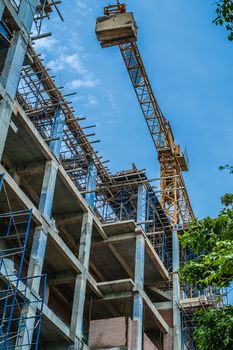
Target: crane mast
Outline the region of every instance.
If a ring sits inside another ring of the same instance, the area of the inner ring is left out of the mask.
[[[124,61],[146,122],[155,147],[158,153],[158,158],[160,165],[160,202],[165,212],[173,224],[185,224],[191,221],[194,216],[188,194],[182,174],[182,171],[188,171],[188,163],[187,158],[181,150],[180,146],[175,144],[173,134],[169,123],[162,113],[151,87],[141,56],[136,42],[137,38],[137,27],[132,13],[126,13],[126,4],[120,4],[118,1],[116,5],[110,5],[104,8],[104,16],[97,19],[96,33],[102,47],[119,46]]]

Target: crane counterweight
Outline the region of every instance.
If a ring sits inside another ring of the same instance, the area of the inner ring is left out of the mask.
[[[96,34],[99,41],[102,47],[106,47],[119,45],[124,43],[133,42],[137,40],[137,26],[132,12],[124,13],[120,13],[112,15],[109,15],[97,18],[96,27]]]

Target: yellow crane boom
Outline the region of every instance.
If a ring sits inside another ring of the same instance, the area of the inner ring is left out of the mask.
[[[126,11],[126,5],[118,3],[115,5],[111,5],[104,8],[104,16],[97,19],[96,31],[97,37],[100,42],[102,47],[119,46],[123,59],[139,102],[142,111],[154,144],[158,153],[158,157],[160,164],[160,175],[161,179],[160,186],[160,200],[163,208],[173,224],[186,223],[190,222],[194,215],[182,174],[182,171],[188,171],[188,163],[186,155],[182,152],[180,146],[175,144],[173,134],[169,123],[162,114],[161,110],[152,90],[140,53],[136,42],[137,38],[137,26],[132,13]]]

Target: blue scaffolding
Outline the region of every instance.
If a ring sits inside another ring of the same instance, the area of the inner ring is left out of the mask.
[[[23,348],[26,344],[20,346],[16,344],[20,341],[21,332],[25,329],[26,315],[25,310],[31,308],[35,310],[31,317],[35,319],[33,326],[33,342],[31,348],[38,349],[38,344],[42,314],[46,281],[46,275],[41,276],[25,277],[26,273],[25,262],[25,256],[32,217],[32,210],[22,210],[20,211],[0,214],[0,349],[2,350]],[[33,293],[30,289],[31,281],[36,278],[42,279],[40,296]],[[0,176],[0,190],[3,183],[3,176]]]
[[[182,350],[197,350],[197,348],[195,342],[193,338],[193,332],[195,327],[193,319],[193,312],[192,310],[186,311],[183,310],[181,313],[182,334]]]

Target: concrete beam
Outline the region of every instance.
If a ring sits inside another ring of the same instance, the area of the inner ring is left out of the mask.
[[[18,198],[19,202],[23,208],[32,209],[33,218],[38,225],[43,225],[44,227],[46,223],[45,222],[42,217],[40,213],[32,202],[25,194],[16,183],[2,165],[0,163],[0,173],[5,175],[4,181],[11,189],[14,193],[17,198]],[[44,222],[44,226],[43,224]]]
[[[173,304],[172,301],[168,301],[166,302],[161,302],[153,303],[153,304],[157,310],[171,309],[173,308]]]
[[[31,197],[34,202],[34,203],[38,205],[40,199],[36,192],[35,192],[33,188],[28,181],[24,178],[20,178],[19,181],[20,183],[24,188],[27,193]],[[15,173],[14,176],[16,175],[17,177],[17,173]]]
[[[97,275],[100,280],[105,281],[106,279],[105,274],[104,276],[103,272],[98,269],[97,268],[95,265],[95,263],[90,261],[90,262],[89,266],[92,271]]]
[[[40,175],[44,172],[45,168],[45,161],[34,161],[36,162],[31,162],[23,164],[22,164],[16,168],[16,171],[19,176],[27,176],[36,175],[36,174]]]
[[[154,286],[150,286],[149,288],[148,286],[148,290],[150,290],[153,294],[157,295],[160,299],[164,299],[166,301],[171,301],[172,299],[171,295],[170,295],[166,292],[161,290]]]
[[[81,212],[73,212],[71,213],[65,214],[63,215],[55,216],[56,223],[63,226],[65,225],[69,225],[79,223],[81,222],[83,217],[83,213]]]
[[[71,340],[70,335],[70,331],[68,326],[57,316],[52,311],[48,306],[44,304],[43,310],[44,320],[46,322],[50,323],[50,322],[60,331],[63,336],[70,340]]]
[[[92,243],[93,247],[104,245],[113,244],[118,244],[123,243],[130,240],[136,239],[136,233],[134,232],[132,233],[120,234],[112,236],[111,236],[107,239],[102,241],[94,242]]]
[[[75,280],[77,275],[73,272],[72,272],[66,271],[68,272],[58,273],[57,273],[51,276],[47,279],[47,283],[51,286],[54,286],[64,284],[69,284],[69,283],[74,281]]]
[[[118,261],[130,278],[133,278],[134,277],[134,273],[129,265],[122,256],[112,244],[109,244],[109,247],[112,252]]]
[[[106,294],[103,298],[98,301],[98,302],[102,303],[101,302],[113,300],[124,299],[132,298],[134,296],[133,292],[119,292],[117,293],[112,293]]]
[[[112,293],[125,292],[132,291],[135,286],[135,285],[132,279],[119,279],[121,280],[108,281],[104,282],[100,282],[97,284],[101,291],[102,291],[104,295]]]
[[[157,253],[154,248],[149,239],[146,236],[145,241],[145,246],[147,253],[150,257],[151,259],[154,263],[156,268],[160,274],[162,278],[166,281],[170,281],[170,277],[168,272],[162,261]]]
[[[140,290],[140,294],[141,294],[145,303],[145,304],[153,314],[156,319],[156,322],[161,332],[167,334],[169,333],[169,327],[165,320],[163,318],[153,304],[150,299],[144,291]]]

